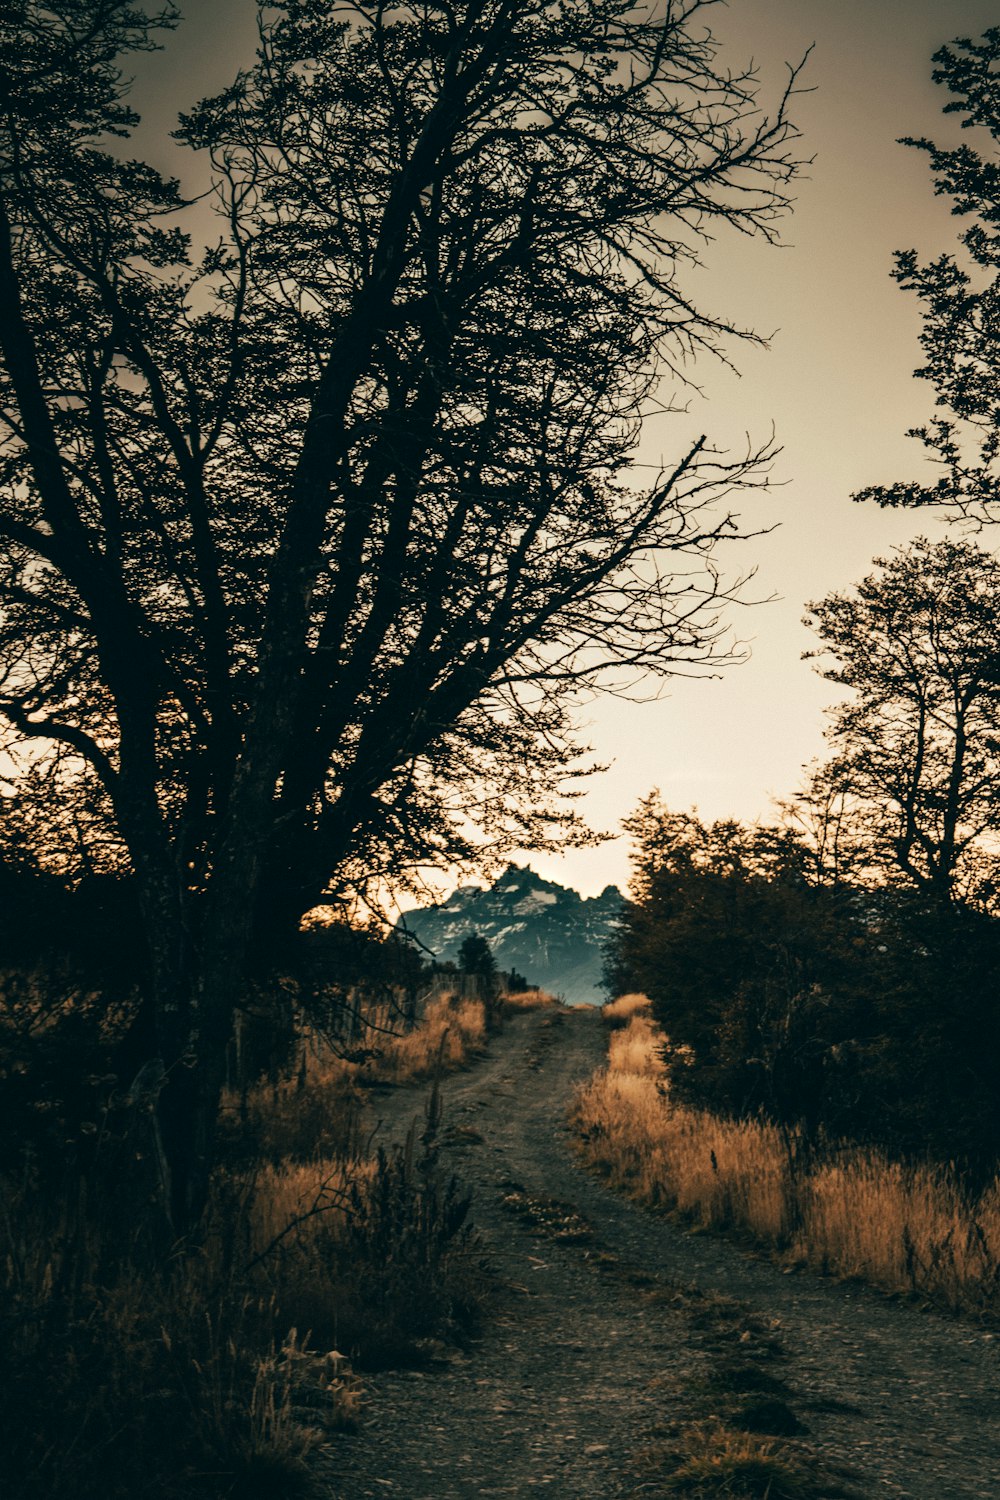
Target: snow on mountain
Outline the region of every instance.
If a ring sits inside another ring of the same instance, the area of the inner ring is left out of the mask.
[[[601,989],[602,946],[611,935],[624,900],[615,886],[609,886],[595,898],[582,898],[578,892],[542,878],[529,868],[510,864],[492,887],[463,885],[439,905],[403,912],[397,925],[412,934],[441,961],[456,960],[461,942],[474,931],[488,940],[500,970],[516,969],[530,981],[574,1004],[599,1004],[603,997]]]

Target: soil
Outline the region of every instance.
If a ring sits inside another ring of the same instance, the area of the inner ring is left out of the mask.
[[[697,1235],[609,1190],[583,1167],[573,1148],[566,1115],[573,1088],[602,1062],[607,1038],[596,1011],[580,1010],[518,1015],[473,1068],[442,1080],[441,1164],[474,1189],[474,1217],[498,1276],[499,1292],[476,1340],[464,1350],[442,1351],[433,1368],[367,1376],[368,1402],[359,1433],[337,1440],[326,1463],[327,1492],[341,1500],[393,1495],[402,1500],[469,1500],[473,1497],[526,1497],[542,1489],[560,1500],[662,1495],[687,1424],[733,1410],[733,1389],[757,1387],[756,1408],[780,1408],[806,1435],[791,1440],[820,1461],[828,1478],[811,1493],[918,1500],[997,1500],[1000,1492],[1000,1343],[991,1331],[850,1284],[784,1269],[717,1236]],[[378,1102],[382,1143],[399,1140],[424,1107],[424,1092],[402,1089]]]

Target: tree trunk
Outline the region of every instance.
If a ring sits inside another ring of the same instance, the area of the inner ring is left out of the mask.
[[[240,997],[246,966],[248,923],[240,917],[241,893],[233,888],[229,900],[237,915],[224,922],[218,900],[205,915],[205,929],[196,936],[192,933],[195,913],[175,900],[175,892],[146,886],[143,903],[145,924],[149,935],[152,1007],[158,1056],[139,1072],[147,1078],[146,1092],[155,1088],[155,1139],[165,1216],[173,1241],[196,1238],[207,1204],[214,1162],[218,1113],[226,1076],[226,1062],[236,1005]]]

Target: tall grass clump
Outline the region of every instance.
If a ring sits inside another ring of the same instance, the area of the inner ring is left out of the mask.
[[[426,1078],[443,1069],[450,1069],[462,1066],[485,1045],[487,1030],[486,1006],[482,1000],[443,995],[430,1002],[420,1022],[413,1029],[385,1039],[381,1055],[368,1069],[370,1075],[388,1082],[399,1084]]]
[[[782,1129],[762,1118],[728,1119],[686,1106],[670,1095],[667,1042],[640,1008],[624,1028],[611,1033],[608,1064],[578,1089],[573,1109],[583,1151],[589,1162],[643,1203],[676,1211],[697,1227],[744,1231],[795,1261],[825,1273],[861,1278],[888,1292],[918,1292],[951,1309],[1000,1317],[1000,1180],[973,1199],[949,1167],[896,1161],[877,1149],[836,1142],[811,1151],[799,1132]]]
[[[642,1011],[636,1013],[624,1028],[612,1031],[608,1041],[609,1068],[614,1074],[644,1077],[661,1080],[664,1075],[663,1047],[664,1039],[650,1016]]]
[[[505,1012],[512,1014],[539,1009],[546,1009],[558,1006],[559,1002],[556,997],[546,991],[538,988],[504,993],[501,998],[502,1007]]]
[[[439,1173],[432,1150],[417,1154],[414,1129],[405,1146],[390,1154],[382,1150],[364,1163],[317,1162],[269,1169],[255,1184],[249,1215],[250,1248],[259,1280],[269,1287],[287,1325],[309,1330],[322,1348],[335,1346],[363,1369],[420,1364],[441,1340],[461,1339],[476,1321],[486,1280],[478,1241],[468,1221],[470,1200],[456,1179]]]
[[[607,1002],[601,1007],[601,1015],[604,1022],[612,1028],[626,1027],[635,1015],[650,1012],[651,1002],[648,996],[640,993],[628,993]]]
[[[153,1261],[100,1204],[47,1206],[7,1182],[6,1212],[0,1222],[0,1377],[6,1394],[0,1408],[5,1500],[127,1500],[147,1492],[183,1500],[229,1496],[294,1500],[310,1491],[310,1455],[336,1431],[354,1425],[364,1394],[353,1369],[424,1363],[446,1340],[462,1339],[479,1314],[486,1269],[468,1218],[469,1200],[455,1179],[441,1176],[430,1154],[416,1160],[412,1140],[407,1149],[357,1165],[334,1160],[266,1164],[241,1175],[219,1174],[202,1242],[164,1263]]]
[[[242,1273],[242,1251],[217,1223],[200,1249],[166,1264],[153,1263],[134,1247],[122,1254],[123,1228],[92,1203],[86,1215],[40,1211],[37,1201],[16,1195],[1,1234],[0,1376],[5,1393],[0,1412],[5,1497],[11,1500],[124,1500],[145,1492],[177,1498],[251,1494],[254,1476],[266,1471],[274,1500],[288,1500],[307,1493],[310,1455],[330,1428],[344,1422],[357,1398],[349,1379],[289,1360],[298,1336],[283,1320],[280,1307],[263,1278]]]
[[[349,1043],[306,1026],[300,1029],[297,1054],[281,1072],[239,1082],[226,1090],[223,1101],[223,1129],[230,1157],[243,1161],[282,1162],[337,1157],[352,1161],[362,1152],[366,1137],[364,1108],[367,1089],[376,1084],[402,1085],[466,1065],[485,1045],[487,1033],[486,1008],[482,1000],[466,1000],[447,994],[432,1000],[414,1024],[404,1025],[401,1015],[383,1004],[358,1009]]]

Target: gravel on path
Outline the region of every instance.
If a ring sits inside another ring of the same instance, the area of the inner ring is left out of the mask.
[[[1000,1348],[992,1333],[881,1296],[858,1285],[793,1273],[713,1236],[697,1235],[614,1194],[583,1168],[572,1148],[566,1113],[573,1091],[603,1060],[606,1037],[596,1010],[518,1015],[471,1070],[444,1078],[441,1162],[474,1190],[473,1216],[501,1278],[502,1293],[476,1344],[430,1370],[390,1372],[367,1378],[370,1400],[360,1433],[338,1441],[324,1467],[332,1500],[393,1495],[400,1500],[470,1500],[474,1497],[528,1497],[543,1489],[558,1500],[606,1500],[657,1493],[640,1455],[685,1414],[686,1393],[704,1385],[720,1349],[691,1316],[691,1303],[656,1289],[696,1287],[702,1299],[736,1299],[742,1314],[781,1344],[780,1374],[809,1429],[808,1448],[868,1500],[1000,1500]],[[573,1206],[592,1233],[558,1240],[545,1226],[510,1211],[512,1201],[551,1200]],[[379,1102],[383,1143],[401,1139],[425,1102],[421,1091],[401,1090]]]

